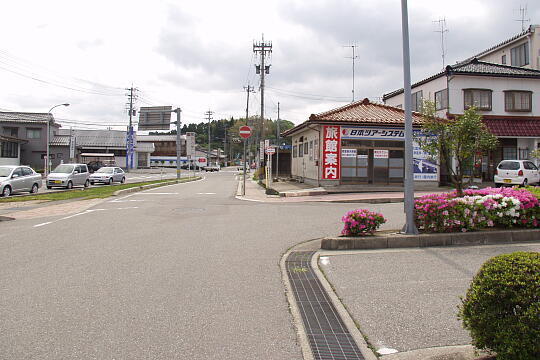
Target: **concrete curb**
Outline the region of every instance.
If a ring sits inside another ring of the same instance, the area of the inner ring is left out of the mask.
[[[418,247],[448,246],[467,245],[481,245],[522,242],[540,241],[540,229],[522,229],[518,230],[503,230],[455,233],[435,233],[415,235],[405,235],[397,233],[384,234],[362,237],[326,237],[321,240],[321,249],[328,250],[375,249],[395,248]]]
[[[163,186],[171,185],[174,184],[185,183],[195,181],[202,179],[201,177],[196,177],[192,179],[181,180],[183,179],[178,180],[174,180],[158,183],[139,186],[136,186],[131,188],[119,190],[113,193],[111,196],[119,196],[135,192],[142,191]]]
[[[298,245],[296,245],[287,251],[282,257],[279,264],[282,277],[282,282],[285,287],[285,293],[289,307],[298,340],[304,360],[315,360],[313,353],[312,353],[309,341],[298,306],[294,297],[290,281],[288,277],[285,263],[286,259],[289,255]]]
[[[322,189],[311,189],[309,190],[292,190],[280,192],[276,191],[277,192],[278,192],[280,197],[293,197],[310,196],[327,195],[328,193],[326,190]]]
[[[345,307],[320,269],[318,263],[320,253],[318,252],[314,254],[311,260],[311,266],[323,287],[349,332],[355,341],[366,360],[377,360],[377,357],[369,347],[360,331],[356,325],[353,319]]]

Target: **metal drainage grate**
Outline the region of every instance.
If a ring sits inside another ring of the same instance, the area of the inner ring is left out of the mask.
[[[294,296],[299,308],[311,347],[315,359],[352,360],[361,360],[365,359],[340,317],[313,270],[310,264],[314,251],[291,252],[285,261],[287,270]]]

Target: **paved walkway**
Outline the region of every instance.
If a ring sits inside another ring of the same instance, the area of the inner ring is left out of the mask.
[[[355,193],[347,193],[331,194],[307,196],[283,197],[276,195],[266,195],[264,188],[251,179],[246,179],[246,192],[245,196],[241,196],[242,184],[241,177],[239,177],[240,180],[237,193],[237,198],[243,200],[261,202],[290,203],[303,202],[365,202],[372,203],[399,202],[403,201],[404,196],[404,192],[377,192]],[[441,193],[449,190],[436,190],[434,191],[418,191],[414,193],[416,197],[434,193]]]

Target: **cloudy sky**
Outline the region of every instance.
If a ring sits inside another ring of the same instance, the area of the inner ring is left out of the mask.
[[[311,115],[351,102],[352,75],[351,44],[356,44],[355,99],[380,100],[382,94],[402,87],[401,14],[400,0],[236,0],[116,1],[29,0],[25,1],[3,1],[2,10],[0,53],[0,111],[47,112],[53,105],[66,102],[72,106],[55,108],[54,117],[65,126],[92,128],[110,126],[119,129],[127,125],[126,88],[133,86],[139,89],[136,106],[170,105],[182,108],[183,122],[202,122],[207,110],[215,111],[214,119],[245,115],[246,94],[242,87],[251,84],[257,91],[251,97],[249,114],[260,114],[259,80],[253,68],[259,61],[253,53],[253,41],[272,41],[273,53],[267,60],[271,65],[270,74],[266,77],[265,116],[277,118],[277,102],[281,107],[281,118],[300,123]],[[409,16],[412,74],[413,82],[442,70],[440,34],[436,20],[446,18],[446,64],[455,63],[521,32],[520,6],[528,6],[527,18],[534,24],[540,23],[540,2],[519,0],[409,0]]]

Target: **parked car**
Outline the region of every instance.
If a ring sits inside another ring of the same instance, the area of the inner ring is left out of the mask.
[[[213,165],[205,166],[204,169],[206,172],[211,171],[209,172],[219,171],[220,169],[220,165],[216,164]]]
[[[105,166],[105,164],[101,161],[90,161],[87,165],[89,172],[92,173]]]
[[[86,164],[59,164],[47,177],[47,189],[51,189],[53,187],[63,187],[70,190],[74,186],[81,186],[88,187],[90,183],[88,178],[90,174],[88,168]]]
[[[529,160],[502,160],[497,167],[496,175],[494,177],[494,182],[497,187],[508,185],[508,186],[519,185],[525,186],[531,184],[540,183],[540,172],[537,166]]]
[[[102,167],[89,176],[89,180],[92,185],[96,183],[112,184],[113,182],[117,182],[124,183],[126,179],[125,178],[125,172],[119,167]]]
[[[13,192],[28,191],[31,193],[36,193],[42,185],[42,179],[41,174],[35,172],[32,168],[25,166],[0,166],[0,193],[5,197],[9,197]]]

